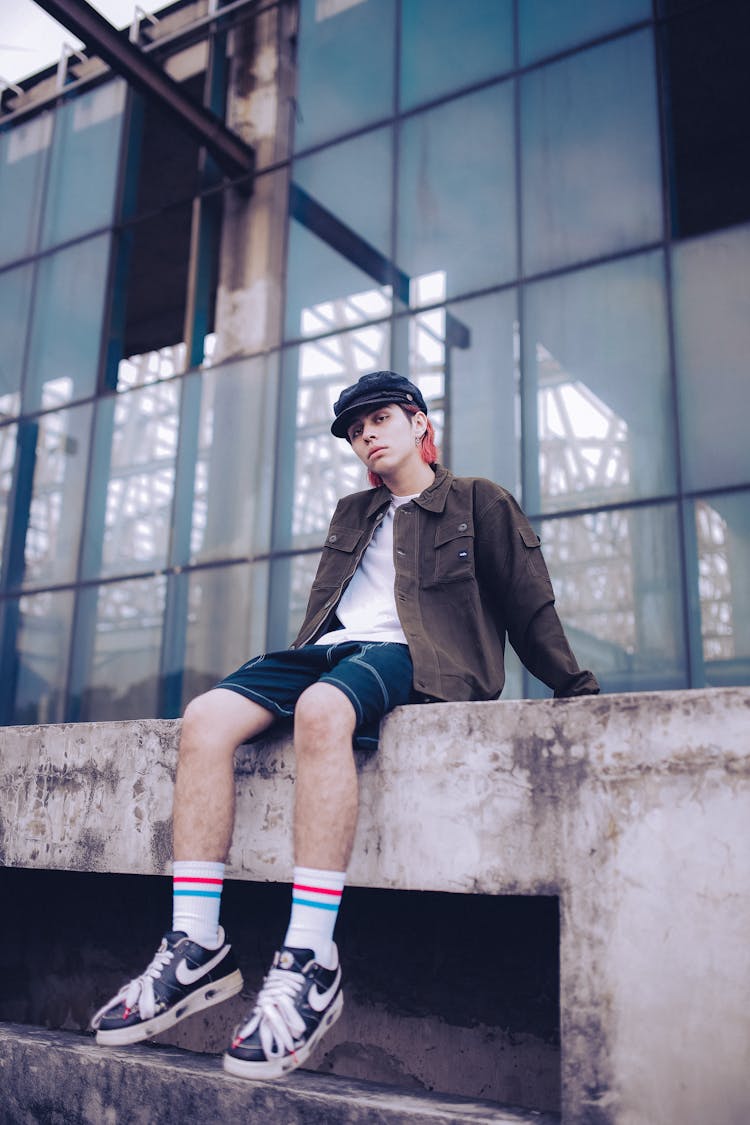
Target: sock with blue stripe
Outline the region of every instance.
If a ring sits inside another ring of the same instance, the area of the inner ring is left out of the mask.
[[[336,955],[333,943],[333,933],[347,873],[295,866],[291,915],[284,945],[292,948],[312,949],[319,964],[326,968],[335,968]]]
[[[185,932],[190,938],[206,948],[216,947],[218,943],[219,916],[225,864],[221,863],[197,861],[173,861],[173,930]]]

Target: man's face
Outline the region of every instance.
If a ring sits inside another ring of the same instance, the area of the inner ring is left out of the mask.
[[[422,412],[409,416],[395,404],[388,404],[371,411],[365,410],[357,416],[348,428],[347,433],[353,449],[365,466],[385,479],[390,474],[402,467],[411,459],[422,462],[416,439],[424,433],[426,419]]]

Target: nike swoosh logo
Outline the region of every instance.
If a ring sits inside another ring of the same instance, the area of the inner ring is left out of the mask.
[[[175,976],[180,983],[186,986],[193,984],[203,976],[208,973],[220,963],[224,958],[230,947],[225,944],[213,958],[203,965],[196,969],[188,969],[186,960],[183,958],[178,965],[175,971]]]
[[[335,995],[340,983],[341,977],[341,969],[339,965],[335,979],[331,986],[324,992],[321,993],[316,983],[312,984],[308,997],[308,1002],[313,1010],[320,1013],[328,1006]]]

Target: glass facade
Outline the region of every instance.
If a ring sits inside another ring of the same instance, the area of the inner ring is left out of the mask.
[[[717,75],[746,24],[742,4],[695,6],[645,0],[472,0],[300,0],[294,27],[286,5],[266,5],[262,19],[232,4],[233,38],[219,16],[198,26],[204,7],[186,0],[163,57],[190,94],[244,129],[256,148],[257,172],[251,195],[225,179],[165,112],[110,76],[62,88],[17,112],[7,100],[0,115],[0,538],[0,722],[13,723],[178,715],[189,698],[260,650],[287,645],[301,618],[325,529],[337,497],[366,483],[349,446],[329,436],[332,402],[362,372],[390,365],[420,383],[435,421],[443,460],[458,474],[489,476],[517,494],[542,537],[561,613],[579,659],[610,692],[750,683],[750,456],[744,421],[750,407],[750,167]],[[511,658],[506,696],[538,696],[547,692]],[[739,98],[748,76],[739,61],[727,80]],[[701,116],[691,114],[700,60]]]

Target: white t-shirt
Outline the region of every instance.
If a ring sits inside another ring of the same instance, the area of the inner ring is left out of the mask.
[[[391,503],[383,519],[377,527],[337,608],[336,615],[343,628],[330,631],[319,638],[315,644],[331,644],[354,640],[407,643],[397,613],[394,590],[395,572],[393,557],[393,533],[395,509],[420,494],[406,496],[391,495]]]

